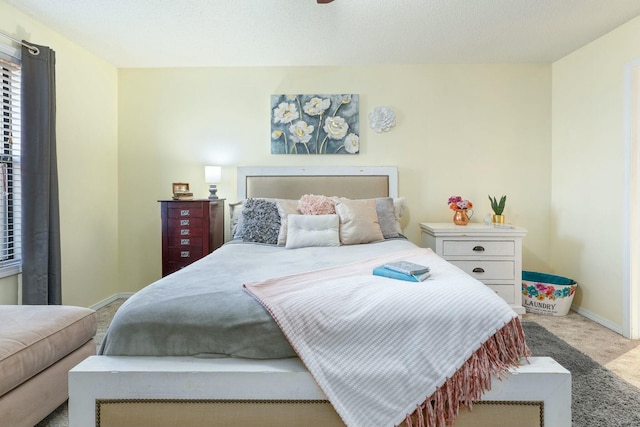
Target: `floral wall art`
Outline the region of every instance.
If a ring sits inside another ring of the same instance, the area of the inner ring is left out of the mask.
[[[396,125],[395,118],[395,113],[389,107],[383,106],[375,107],[373,111],[369,115],[369,119],[370,127],[378,133],[387,132]]]
[[[357,94],[344,94],[322,95],[271,95],[271,154],[358,154],[360,149],[359,132],[359,99]]]

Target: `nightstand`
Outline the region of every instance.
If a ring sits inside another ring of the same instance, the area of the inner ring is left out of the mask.
[[[420,223],[423,247],[431,248],[434,252],[491,288],[511,306],[518,315],[524,314],[525,310],[521,303],[522,263],[522,240],[528,230],[519,227],[501,228],[490,225],[471,223],[465,226],[460,226],[449,223]]]
[[[196,261],[217,249],[224,243],[224,199],[211,200],[207,199],[199,199],[197,200],[161,200],[162,242],[162,277],[170,274]]]

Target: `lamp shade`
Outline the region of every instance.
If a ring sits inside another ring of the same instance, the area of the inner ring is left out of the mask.
[[[221,178],[221,167],[219,166],[205,166],[205,182],[208,183],[216,183],[220,182]]]

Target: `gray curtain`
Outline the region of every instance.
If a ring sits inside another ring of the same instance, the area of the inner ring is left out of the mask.
[[[25,42],[39,49],[39,54],[33,54],[27,47],[22,47],[22,138],[21,142],[22,206],[22,304],[62,304],[61,281],[61,259],[56,144],[55,52],[47,47]]]

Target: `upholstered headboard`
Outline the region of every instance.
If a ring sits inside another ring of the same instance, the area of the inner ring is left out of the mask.
[[[238,167],[237,172],[237,193],[240,200],[253,197],[296,199],[305,194],[317,194],[354,198],[398,197],[398,178],[397,167],[347,167]]]

